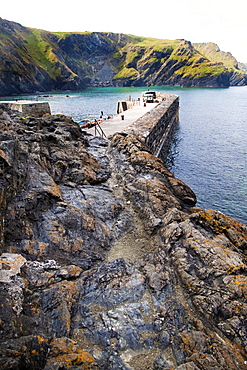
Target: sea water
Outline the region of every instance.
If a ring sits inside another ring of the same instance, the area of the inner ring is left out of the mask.
[[[168,87],[152,87],[153,90],[180,95],[180,119],[167,160],[167,165],[173,174],[190,186],[197,196],[197,205],[207,209],[216,209],[242,222],[247,224],[247,116],[247,86],[242,87],[220,88],[190,88]],[[53,114],[59,113],[71,116],[77,123],[85,118],[99,118],[102,113],[107,115],[116,114],[117,100],[137,99],[145,89],[144,87],[110,87],[106,88],[89,88],[81,92],[51,93],[45,96],[39,95],[13,97],[16,99],[30,99],[49,102]],[[14,99],[6,96],[5,100]]]

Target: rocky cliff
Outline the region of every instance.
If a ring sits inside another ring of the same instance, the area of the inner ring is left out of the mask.
[[[246,303],[247,290],[246,263],[247,230],[246,226],[216,211],[205,210],[197,207],[195,194],[185,184],[174,177],[134,134],[116,134],[109,140],[87,135],[70,118],[59,115],[40,118],[25,118],[1,109],[0,116],[1,139],[0,208],[1,263],[0,278],[0,365],[2,369],[22,370],[81,369],[148,369],[205,370],[246,369],[247,358]]]
[[[222,51],[219,48],[215,43],[197,43],[193,44],[196,50],[206,57],[210,62],[222,63],[229,68],[230,76],[230,85],[234,86],[237,85],[242,85],[246,84],[246,67],[244,64],[238,63],[236,59],[232,55],[231,53]],[[243,72],[243,74],[239,73],[238,74],[239,70]]]
[[[120,34],[95,32],[73,33],[54,33],[36,29],[27,28],[15,23],[0,18],[0,95],[3,96],[24,93],[41,92],[53,90],[77,90],[92,86],[143,86],[149,84],[162,85],[227,87],[233,85],[246,85],[246,72],[231,54],[220,52],[216,44],[193,44],[185,40],[161,40]],[[229,54],[226,59],[225,54]]]

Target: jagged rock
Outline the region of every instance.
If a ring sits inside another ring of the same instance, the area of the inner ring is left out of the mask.
[[[9,283],[13,277],[17,276],[20,272],[20,268],[25,264],[26,260],[25,258],[18,254],[7,253],[3,253],[0,257],[0,282],[5,283]]]
[[[51,369],[119,369],[234,370],[245,370],[247,361],[246,302],[246,258],[247,230],[246,226],[216,211],[207,211],[195,206],[196,198],[193,192],[166,169],[163,162],[152,155],[140,139],[132,134],[116,134],[109,140],[84,135],[77,124],[67,117],[57,116],[23,119],[8,112],[0,115],[1,135],[0,211],[1,219],[1,276],[5,277],[0,282],[0,366],[4,369],[46,370]]]

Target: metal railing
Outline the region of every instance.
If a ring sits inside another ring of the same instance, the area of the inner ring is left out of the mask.
[[[96,122],[95,127],[95,136],[99,135],[99,136],[103,137],[107,137],[106,136],[102,128],[99,123],[100,122]]]

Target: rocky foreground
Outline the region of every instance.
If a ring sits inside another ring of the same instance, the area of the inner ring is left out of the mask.
[[[247,240],[247,227],[218,212],[197,208],[195,194],[167,170],[162,161],[153,156],[139,139],[132,134],[116,134],[109,140],[87,135],[70,118],[59,115],[40,118],[24,117],[0,110],[1,162],[0,230],[1,234],[0,307],[0,369],[32,370],[93,369],[174,369],[178,370],[247,369],[247,302],[246,252]]]

